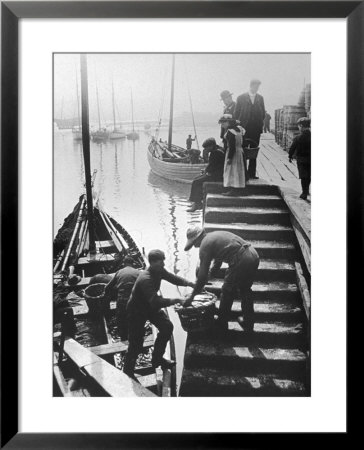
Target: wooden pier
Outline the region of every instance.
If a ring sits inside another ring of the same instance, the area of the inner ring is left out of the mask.
[[[241,197],[227,197],[221,195],[223,188],[221,183],[204,183],[205,193],[204,226],[207,232],[218,230],[227,230],[243,237],[254,245],[260,256],[260,264],[257,277],[252,288],[254,302],[255,320],[253,333],[245,333],[236,319],[241,315],[240,300],[234,302],[229,321],[229,329],[226,334],[218,336],[215,332],[190,333],[187,338],[183,372],[179,394],[183,396],[310,396],[310,295],[309,291],[310,275],[310,204],[298,198],[300,187],[296,166],[288,162],[287,153],[280,149],[269,137],[262,140],[258,163],[258,173],[261,178],[250,183]],[[205,288],[220,296],[224,273],[224,265],[216,278]]]

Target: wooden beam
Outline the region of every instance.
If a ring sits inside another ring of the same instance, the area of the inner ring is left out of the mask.
[[[94,380],[94,382],[102,388],[108,396],[115,397],[156,397],[153,393],[139,384],[122,372],[96,355],[86,348],[72,339],[67,339],[65,342],[64,351],[68,356],[79,368],[86,375]]]
[[[128,345],[127,341],[121,341],[116,343],[108,344],[104,344],[88,348],[96,355],[101,356],[127,351]],[[145,338],[144,344],[143,344],[145,348],[152,346],[154,344],[154,340],[152,335],[150,335]]]

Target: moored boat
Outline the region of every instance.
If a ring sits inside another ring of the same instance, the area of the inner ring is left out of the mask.
[[[193,179],[200,175],[207,165],[204,160],[200,157],[200,153],[199,149],[186,149],[172,143],[173,125],[174,80],[175,66],[175,55],[173,55],[171,83],[170,108],[168,142],[158,141],[158,127],[148,147],[147,155],[149,164],[152,171],[159,176],[174,181],[188,183],[192,183]],[[190,97],[190,103],[192,116],[196,139],[197,140],[196,128],[193,114],[191,96]],[[159,127],[161,123],[161,116],[159,122]]]

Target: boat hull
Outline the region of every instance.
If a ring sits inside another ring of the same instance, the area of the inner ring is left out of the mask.
[[[111,140],[122,139],[126,138],[126,134],[123,132],[115,131],[110,133],[109,138]]]
[[[174,162],[173,163],[164,161],[152,155],[151,151],[152,150],[148,149],[147,154],[149,164],[152,172],[161,177],[169,180],[184,183],[191,184],[194,179],[200,175],[202,171],[206,168],[207,164],[203,163],[199,164],[184,163]]]

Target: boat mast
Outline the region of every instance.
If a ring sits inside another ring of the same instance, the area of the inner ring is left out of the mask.
[[[131,101],[132,117],[132,125],[133,133],[135,132],[134,123],[134,115],[133,104],[133,100],[132,87],[131,90]]]
[[[175,62],[175,56],[173,53],[172,68],[171,88],[170,109],[169,125],[168,144],[168,148],[169,152],[171,150],[172,142],[172,138],[173,118],[173,111],[174,91],[174,82]]]
[[[97,82],[96,85],[96,90],[97,104],[98,116],[99,130],[101,130],[101,126],[100,111],[99,100],[98,89]]]
[[[91,255],[96,253],[94,229],[93,201],[92,196],[92,185],[90,161],[90,144],[89,121],[88,96],[88,86],[87,63],[87,57],[84,53],[80,55],[81,67],[81,89],[82,111],[82,141],[84,161],[86,186],[87,206],[89,237],[89,251]]]
[[[112,98],[113,114],[114,130],[115,132],[116,128],[116,124],[115,107],[115,102],[114,93],[114,89],[113,78],[112,80]]]
[[[78,120],[78,130],[82,129],[81,128],[80,117],[80,106],[79,101],[80,103],[79,95],[78,78],[77,69],[76,72],[76,86],[77,98],[77,102]]]

